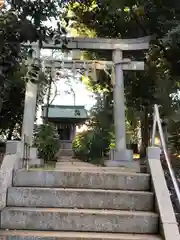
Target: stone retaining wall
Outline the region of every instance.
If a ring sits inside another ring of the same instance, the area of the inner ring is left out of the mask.
[[[6,205],[6,200],[7,190],[12,184],[13,171],[18,168],[19,168],[19,160],[18,155],[14,154],[12,155],[5,155],[2,162],[0,169],[0,209],[4,208]]]

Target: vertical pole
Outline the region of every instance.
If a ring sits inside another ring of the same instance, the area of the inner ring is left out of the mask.
[[[154,109],[153,123],[152,135],[151,144],[153,147],[155,145],[155,141],[156,133],[156,126],[157,124],[156,113]]]
[[[54,73],[53,70],[54,72],[53,66],[50,71],[50,74],[48,83],[48,87],[47,100],[47,105],[46,109],[45,122],[47,125],[48,121],[49,111],[50,103],[51,91],[51,87],[53,79],[53,75],[54,77],[53,73]],[[53,57],[54,52],[52,49],[52,59]]]
[[[51,92],[52,78],[52,72],[51,72],[49,77],[48,88],[47,103],[46,112],[45,121],[47,125],[48,122],[49,111],[50,103]]]
[[[126,138],[125,119],[125,107],[124,88],[124,81],[122,64],[120,63],[118,63],[122,61],[122,51],[120,50],[115,50],[113,53],[113,61],[115,65],[115,76],[114,95],[114,120],[115,126],[116,146],[116,151],[119,152],[126,149]]]
[[[28,137],[30,146],[32,145],[33,137],[34,124],[36,111],[36,105],[38,88],[37,84],[35,84],[30,81],[28,81],[26,85],[25,101],[24,106],[23,127],[22,125],[22,141],[24,144],[24,135],[26,135]],[[35,58],[40,59],[40,48],[36,49],[36,54]]]

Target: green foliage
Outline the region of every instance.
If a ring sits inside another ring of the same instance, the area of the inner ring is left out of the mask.
[[[92,131],[88,130],[90,131],[85,131],[76,135],[76,138],[73,143],[73,148],[74,156],[79,159],[86,161],[89,161],[89,154],[91,146],[92,136],[93,135]]]
[[[179,155],[180,151],[180,122],[178,121],[170,121],[168,125],[168,130],[169,134],[168,141],[170,147],[173,152],[174,153],[178,153]]]
[[[66,33],[64,28],[60,24],[55,28],[49,27],[44,23],[48,20],[52,20],[54,17],[57,21],[59,17],[60,17],[63,5],[62,5],[64,1],[58,0],[53,0],[49,1],[39,0],[34,1],[28,0],[29,1],[25,0],[18,1],[20,0],[13,0],[15,1],[10,1],[11,11],[15,11],[16,14],[18,18],[19,28],[18,26],[19,40],[20,42],[24,42],[28,41],[32,42],[35,41],[35,42],[39,40],[42,44],[42,41],[46,41],[49,39],[47,38],[52,38],[55,34],[59,34],[59,36],[60,36]]]
[[[22,121],[24,105],[25,87],[25,78],[27,71],[27,66],[25,66],[25,61],[27,57],[27,49],[24,49],[21,44],[28,41],[33,42],[39,41],[40,45],[45,41],[56,36],[55,44],[57,40],[61,41],[61,36],[66,35],[65,29],[61,26],[59,21],[58,25],[53,28],[49,27],[44,22],[53,18],[59,19],[61,15],[61,8],[63,1],[57,0],[48,1],[40,0],[35,1],[25,0],[20,1],[16,0],[12,1],[8,0],[8,8],[1,9],[0,14],[0,81],[0,133],[8,133],[8,138],[11,138],[14,128],[18,126],[18,130],[20,133]],[[40,81],[38,89],[38,95],[37,104],[42,103],[43,96],[46,91],[47,83],[46,76],[41,72],[39,77]]]
[[[109,149],[115,149],[116,147],[115,137],[115,133],[113,131],[111,134],[110,140],[111,139],[109,147]]]
[[[65,34],[65,29],[59,25],[54,29],[52,27],[48,27],[45,21],[49,20],[54,17],[54,18],[58,18],[60,15],[60,8],[62,1],[44,1],[40,0],[36,1],[22,1],[16,0],[14,1],[9,1],[8,9],[1,10],[0,15],[0,66],[1,64],[0,73],[0,100],[2,104],[2,95],[8,85],[8,80],[19,70],[21,65],[23,61],[27,56],[27,52],[21,46],[21,44],[28,41],[33,42],[39,41],[41,46],[43,41],[48,41],[46,40],[55,36],[61,41],[61,36]]]
[[[90,162],[94,162],[98,163],[102,158],[106,156],[109,151],[109,148],[111,140],[113,126],[112,103],[112,94],[110,93],[105,96],[105,94],[101,93],[102,94],[97,94],[97,102],[91,110],[91,117],[88,124],[89,130],[82,133],[78,134],[73,145],[75,156],[79,158]]]
[[[59,149],[59,138],[58,136],[56,127],[52,124],[44,124],[42,125],[41,125],[35,134],[34,140],[34,144],[38,149],[39,154],[41,158],[42,158],[47,162],[56,160],[56,155]]]
[[[95,128],[94,130],[89,130],[78,134],[76,137],[75,141],[73,142],[73,146],[74,156],[79,159],[92,163],[98,164],[102,164],[102,159],[105,155],[106,156],[109,145],[109,139],[105,138],[108,136],[103,136],[103,133],[101,132],[97,132]]]
[[[2,95],[8,86],[9,86],[8,81],[9,77],[13,77],[12,76],[17,70],[19,66],[19,62],[21,57],[20,44],[17,32],[18,32],[18,18],[13,12],[9,11],[3,14],[1,11],[0,16],[0,29],[2,29],[2,31],[0,31],[0,63],[1,67],[0,72],[0,99],[2,103]]]
[[[4,90],[4,92],[1,92],[1,96],[2,102],[0,118],[0,129],[1,133],[6,133],[7,131],[9,136],[8,139],[11,139],[12,134],[15,127],[16,126],[18,131],[20,131],[20,127],[22,122],[23,116],[24,105],[25,93],[25,84],[26,84],[23,78],[26,73],[27,69],[23,64],[20,69],[13,74],[6,82],[6,86]]]

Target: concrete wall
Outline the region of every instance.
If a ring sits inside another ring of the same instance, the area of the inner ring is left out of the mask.
[[[10,142],[10,140],[6,142],[6,154],[16,154],[18,146],[19,143],[20,145],[20,141],[16,141],[12,140]]]
[[[18,168],[20,167],[20,162],[19,158],[17,154],[12,154],[14,155],[5,155],[5,156],[2,163],[0,170],[0,209],[4,208],[6,205],[6,200],[7,190],[12,184],[13,171]]]

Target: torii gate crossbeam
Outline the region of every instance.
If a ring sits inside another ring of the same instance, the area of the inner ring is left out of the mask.
[[[93,38],[71,37],[67,37],[66,40],[67,44],[66,45],[66,49],[73,50],[73,49],[88,50],[112,50],[121,49],[122,51],[131,50],[139,50],[148,49],[149,47],[149,42],[151,38],[150,36],[146,37],[133,39],[117,39],[97,38]],[[48,42],[49,43],[43,43],[43,49],[62,49],[63,45],[63,40],[60,40],[58,44],[54,44],[53,40]],[[38,43],[34,42],[30,43],[26,43],[22,45],[29,47],[27,46],[34,48],[38,48]]]

